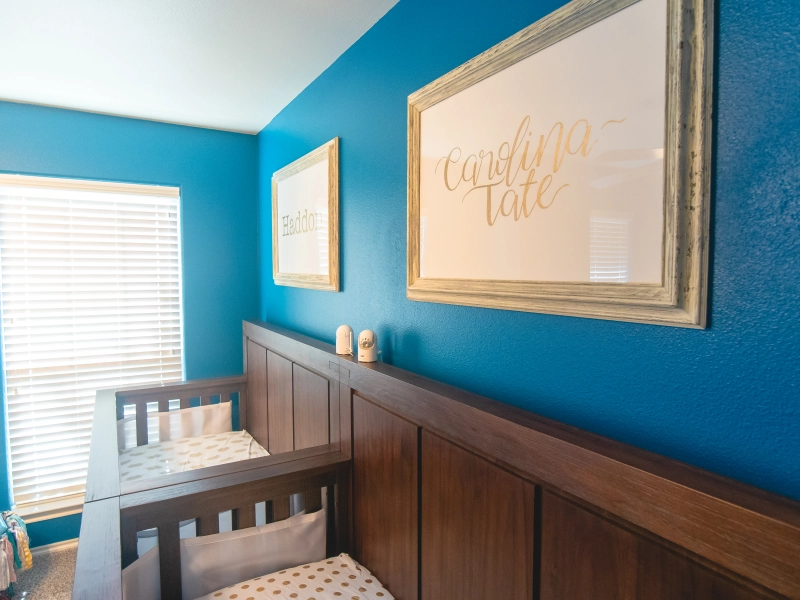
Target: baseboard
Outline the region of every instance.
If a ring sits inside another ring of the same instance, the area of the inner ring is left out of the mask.
[[[75,539],[67,540],[50,544],[37,547],[31,549],[31,553],[34,558],[38,556],[45,555],[50,553],[68,549],[78,547],[78,540],[76,537]]]

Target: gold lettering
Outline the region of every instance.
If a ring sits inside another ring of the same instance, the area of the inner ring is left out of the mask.
[[[561,184],[547,202],[547,194],[567,156],[587,159],[600,139],[592,137],[593,126],[588,119],[582,118],[572,122],[569,128],[561,121],[556,122],[546,135],[540,134],[534,152],[530,137],[534,135],[530,130],[531,116],[522,118],[512,141],[502,141],[495,151],[483,149],[467,156],[461,165],[462,150],[457,146],[438,161],[434,172],[438,173],[439,166],[444,162],[443,181],[448,191],[455,191],[463,182],[471,186],[462,197],[462,203],[473,191],[480,196],[485,192],[487,224],[492,227],[500,216],[507,217],[512,216],[516,222],[522,217],[529,218],[536,206],[543,210],[550,208],[555,202],[560,192],[570,186],[569,182]],[[537,180],[536,175],[549,151],[553,152],[552,171]],[[493,206],[492,188],[502,183],[506,185],[497,208]],[[455,183],[451,185],[450,168],[458,169],[459,163],[461,172]],[[520,173],[524,173],[524,182],[516,185],[523,189],[520,193],[513,187]],[[624,119],[607,121],[595,132],[603,130],[609,124],[625,123]],[[535,201],[529,202],[528,197],[536,185]],[[309,230],[313,229],[317,222],[308,219]],[[290,229],[294,227],[293,221],[289,219]],[[298,214],[298,231],[300,225]]]
[[[535,203],[528,212],[527,208],[527,197],[530,187],[537,182],[533,179],[535,175],[536,170],[535,168],[531,168],[526,179],[525,183],[520,186],[524,188],[523,190],[522,211],[523,215],[527,218],[535,207]]]
[[[507,169],[508,165],[510,151],[510,147],[507,142],[503,142],[498,149],[496,166],[495,175],[502,176],[503,172]],[[504,147],[506,151],[504,157],[502,154]],[[501,170],[500,165],[501,161],[503,161],[503,167]]]
[[[462,169],[462,181],[471,181],[473,185],[477,185],[478,176],[477,169],[477,157],[473,154],[468,156],[466,160]],[[469,164],[470,159],[473,159],[472,173],[471,177],[467,177],[466,171]]]
[[[512,212],[517,213],[517,205],[518,197],[516,193],[513,189],[509,189],[502,196],[499,209],[501,214],[504,216],[511,216]],[[509,194],[511,194],[515,197],[511,208],[507,213],[504,209],[505,201]],[[517,220],[517,218],[514,219]]]
[[[530,120],[530,116],[526,116],[522,121],[518,129],[512,146],[511,153],[508,159],[508,166],[506,169],[506,185],[510,187],[515,181],[520,169],[524,163],[524,159],[527,153],[528,145],[526,141],[526,150],[524,151],[522,159],[514,172],[513,178],[511,175],[511,167],[514,157],[518,151],[522,144],[529,127]]]
[[[438,161],[445,160],[444,174],[444,178],[445,184],[449,191],[454,191],[458,187],[458,183],[451,188],[449,184],[448,173],[449,166],[451,163],[455,164],[460,160],[461,152],[460,148],[456,147],[451,150],[447,157]],[[458,157],[453,161],[453,154],[458,150]],[[438,163],[437,166],[438,169]]]

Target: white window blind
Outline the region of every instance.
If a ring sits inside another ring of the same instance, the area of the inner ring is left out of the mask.
[[[181,282],[178,188],[144,186],[0,175],[0,271],[3,353],[13,492],[18,509],[68,503],[80,504],[85,487],[94,398],[97,389],[182,379]]]
[[[590,216],[590,281],[597,282],[612,282],[623,283],[629,281],[629,219],[603,216]]]

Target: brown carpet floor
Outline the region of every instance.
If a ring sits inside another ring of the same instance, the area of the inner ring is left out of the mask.
[[[70,600],[73,582],[77,547],[59,550],[42,555],[34,556],[32,569],[18,574],[18,581],[15,588],[17,592],[14,599],[35,600]]]

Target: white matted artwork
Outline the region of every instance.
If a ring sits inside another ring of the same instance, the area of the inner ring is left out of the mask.
[[[408,298],[419,300],[693,327],[705,327],[707,259],[710,42],[709,3],[699,0],[576,0],[410,96],[409,101],[409,217]],[[691,44],[692,52],[683,58],[682,44]]]
[[[332,291],[339,291],[338,228],[338,137],[327,143],[276,172],[272,180],[273,226],[273,277],[276,284]]]

